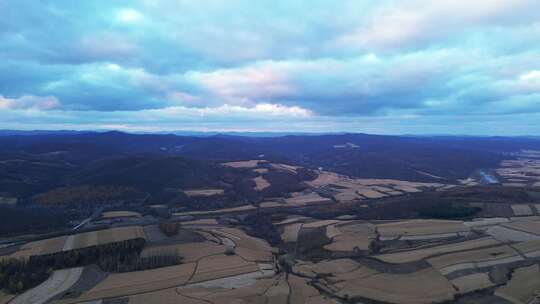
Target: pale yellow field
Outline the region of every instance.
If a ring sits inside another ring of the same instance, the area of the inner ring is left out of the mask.
[[[331,243],[324,246],[324,249],[337,252],[341,251],[348,252],[352,252],[358,249],[358,250],[367,251],[373,238],[371,236],[363,235],[359,235],[344,234],[334,237]]]
[[[387,179],[355,179],[351,178],[331,172],[323,171],[318,171],[318,177],[314,180],[307,183],[315,188],[320,187],[327,186],[338,192],[333,197],[340,202],[346,202],[364,199],[376,199],[391,195],[400,195],[404,192],[419,192],[426,188],[440,188],[448,186],[440,183],[427,183],[411,182]]]
[[[273,256],[272,251],[255,250],[250,248],[244,247],[237,247],[235,250],[235,254],[243,258],[244,260],[252,262],[263,263],[272,263],[273,261]]]
[[[235,212],[247,211],[256,209],[256,207],[252,205],[243,205],[243,206],[213,210],[203,211],[194,211],[182,212],[174,213],[171,215],[175,216],[179,216],[198,215],[206,215],[217,214]]]
[[[216,279],[240,274],[254,272],[258,271],[259,269],[256,263],[248,262],[236,255],[226,256],[228,255],[216,255],[202,258],[198,262],[195,274],[190,281],[192,283]]]
[[[176,291],[176,287],[147,293],[140,294],[129,296],[129,304],[147,304],[151,303],[168,304],[176,304],[180,303],[185,304],[204,304],[205,302],[201,300],[190,298],[192,297],[183,296]]]
[[[264,174],[269,172],[270,171],[266,168],[256,168],[258,169],[253,169],[253,171],[260,174]]]
[[[346,273],[356,269],[360,267],[360,264],[351,259],[335,259],[331,260],[325,260],[318,263],[304,262],[300,262],[293,267],[293,272],[309,277],[315,277],[321,274],[335,274]]]
[[[300,207],[298,206],[314,205],[324,203],[329,203],[333,201],[329,199],[322,197],[318,194],[315,192],[310,192],[312,193],[300,195],[285,199],[286,204],[293,206]]]
[[[270,185],[270,184],[264,177],[260,176],[257,177],[253,179],[256,185],[255,189],[259,191],[261,191],[269,187]]]
[[[314,180],[306,182],[311,186],[315,187],[319,187],[324,186],[330,184],[334,184],[336,183],[341,179],[345,177],[339,175],[336,173],[324,171],[320,171],[319,173],[318,171],[318,177]]]
[[[531,265],[533,266],[515,269],[510,280],[506,285],[496,289],[495,295],[503,298],[515,304],[521,304],[536,303],[531,301],[540,294],[540,265]]]
[[[495,284],[489,280],[489,273],[477,273],[464,276],[451,280],[452,285],[456,287],[458,294],[462,294],[495,286]]]
[[[335,287],[339,289],[337,293],[339,296],[362,297],[384,302],[410,304],[434,303],[452,300],[454,296],[455,292],[451,284],[440,274],[432,268],[428,268],[414,273],[400,275],[381,273],[371,275],[334,284]]]
[[[336,225],[328,225],[326,228],[326,237],[329,239],[331,239],[341,234],[343,234],[342,233]]]
[[[427,248],[408,251],[386,254],[375,256],[378,259],[385,262],[398,264],[401,263],[405,263],[422,260],[431,256],[446,253],[458,252],[486,246],[490,246],[499,244],[498,241],[490,237],[486,237],[479,239],[471,240],[463,242],[438,246]]]
[[[182,222],[182,225],[195,225],[193,226],[202,225],[217,225],[218,223],[216,219],[212,218],[207,218],[209,219],[201,219],[190,221],[188,221]]]
[[[364,251],[368,251],[371,241],[376,238],[374,227],[372,224],[366,223],[362,223],[354,222],[352,223],[343,224],[336,226],[339,230],[340,234],[333,237],[331,243],[324,246],[325,249],[332,251],[342,251],[351,252],[356,249]]]
[[[143,230],[142,226],[130,226],[128,227],[120,227],[96,231],[81,233],[70,236],[73,240],[69,240],[71,246],[64,249],[67,250],[76,249],[106,244],[109,243],[119,242],[139,238],[145,238],[144,230]]]
[[[141,217],[141,214],[137,212],[129,211],[108,211],[110,212],[105,212],[102,214],[102,218],[108,218],[127,217]]]
[[[221,195],[225,194],[223,189],[190,189],[188,190],[183,190],[183,191],[187,196],[192,197],[207,197],[212,196]]]
[[[236,168],[254,168],[258,166],[260,164],[258,163],[263,163],[267,161],[265,160],[248,160],[246,161],[240,161],[223,163],[222,165],[231,167]]]
[[[381,237],[390,238],[394,238],[400,236],[406,236],[429,235],[465,232],[471,230],[466,226],[464,225],[462,221],[434,220],[407,220],[409,221],[404,221],[382,224],[377,225],[377,230]]]
[[[341,223],[343,221],[335,220],[318,220],[320,221],[309,222],[304,224],[303,227],[304,228],[317,228],[324,227],[330,225]]]
[[[272,163],[271,166],[273,168],[278,170],[287,171],[292,173],[296,173],[296,170],[301,167],[289,165],[283,164],[276,164]]]
[[[381,198],[386,196],[388,196],[380,192],[370,189],[359,189],[358,188],[357,193],[367,198]]]
[[[138,293],[150,292],[159,289],[163,289],[175,287],[184,284],[188,281],[195,269],[197,263],[188,263],[179,265],[148,270],[124,273],[118,273],[110,274],[107,278],[85,293],[81,297],[65,301],[68,303],[75,303],[105,298],[125,296]]]
[[[296,242],[298,237],[298,234],[303,224],[301,223],[292,223],[294,224],[287,225],[284,227],[284,231],[281,235],[282,240],[285,242]]]
[[[336,194],[333,196],[337,201],[342,202],[346,202],[365,199],[364,198],[364,197],[359,194],[355,189],[340,189],[340,192]]]
[[[290,274],[288,277],[288,282],[291,290],[290,303],[307,303],[308,299],[314,297],[319,296],[318,290],[311,286],[307,284],[309,282],[304,278]]]
[[[500,264],[522,260],[518,253],[514,249],[509,246],[504,245],[495,247],[447,254],[441,256],[428,259],[429,263],[444,274],[448,274],[457,270],[485,266]]]
[[[214,233],[220,234],[233,240],[237,247],[242,247],[254,250],[265,251],[269,252],[273,251],[272,247],[263,239],[253,237],[246,234],[243,230],[235,228],[222,228],[213,230]]]
[[[309,219],[310,219],[309,217],[301,216],[288,216],[287,218],[279,222],[275,223],[275,225],[286,225],[299,222],[304,222]]]
[[[269,208],[282,207],[286,205],[283,203],[272,201],[266,201],[268,202],[264,202],[260,203],[260,207],[263,208]]]
[[[50,254],[62,251],[64,244],[69,236],[61,236],[59,237],[51,238],[43,240],[31,242],[22,245],[20,249],[8,257],[12,258],[22,258],[26,259],[32,256]]]

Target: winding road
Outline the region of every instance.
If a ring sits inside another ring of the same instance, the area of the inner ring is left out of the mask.
[[[9,304],[44,304],[56,296],[66,291],[78,281],[82,274],[83,267],[78,267],[76,268],[64,269],[55,271],[45,282],[27,291],[13,299]]]

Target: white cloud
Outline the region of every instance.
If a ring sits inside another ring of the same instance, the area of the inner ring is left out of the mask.
[[[362,48],[401,48],[413,45],[420,45],[451,34],[457,32],[463,32],[477,26],[499,26],[507,22],[518,24],[526,21],[527,17],[532,16],[531,21],[536,18],[530,13],[540,8],[538,2],[534,0],[477,0],[473,1],[463,0],[442,1],[422,0],[390,2],[390,4],[382,5],[370,13],[367,22],[358,26],[355,30],[338,38],[338,45],[343,46],[354,46]]]
[[[124,8],[126,9],[122,9],[117,12],[116,17],[118,21],[128,23],[140,21],[143,17],[141,13],[140,13],[136,10],[129,8]]]
[[[44,96],[24,95],[20,97],[16,98],[10,98],[0,95],[0,109],[23,109],[46,110],[51,110],[57,108],[60,104],[57,98],[53,96]]]
[[[291,107],[279,104],[261,103],[251,107],[245,107],[225,104],[218,107],[210,107],[198,108],[179,106],[153,110],[147,110],[148,115],[170,115],[193,116],[209,116],[229,118],[235,117],[237,118],[240,116],[251,119],[266,119],[270,116],[275,117],[309,117],[313,115],[312,111],[296,106]]]

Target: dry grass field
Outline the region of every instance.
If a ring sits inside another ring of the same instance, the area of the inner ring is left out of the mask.
[[[404,221],[382,224],[377,225],[377,231],[381,239],[395,239],[399,238],[404,239],[410,239],[415,238],[420,239],[424,238],[428,239],[431,238],[446,237],[455,235],[458,233],[465,233],[470,231],[470,228],[465,225],[462,221],[436,220],[407,220],[409,221]]]
[[[424,183],[385,179],[359,179],[351,178],[331,172],[323,171],[318,171],[318,177],[314,180],[307,183],[314,188],[327,187],[338,193],[333,196],[338,202],[346,202],[365,199],[375,199],[389,196],[400,195],[404,193],[409,193],[420,192],[426,189],[439,189],[448,185],[437,183]]]
[[[270,166],[274,169],[278,170],[285,171],[295,174],[297,169],[301,167],[284,164],[280,164],[272,163]]]
[[[281,207],[285,206],[285,204],[281,202],[271,201],[265,201],[267,202],[263,202],[258,205],[262,208],[272,208]]]
[[[79,297],[72,300],[67,300],[66,303],[76,303],[100,299],[125,296],[162,289],[171,288],[187,283],[196,269],[196,263],[187,263],[179,265],[166,267],[156,269],[132,272],[110,274],[107,278]]]
[[[297,273],[303,276],[312,278],[316,277],[320,275],[333,275],[350,272],[361,267],[358,263],[351,259],[335,259],[331,260],[326,260],[316,263],[307,262],[303,262],[299,261],[293,268],[293,273]]]
[[[21,258],[26,259],[32,256],[50,254],[62,251],[65,243],[69,236],[61,236],[59,237],[51,238],[43,240],[30,242],[25,244],[21,246],[19,250],[9,256],[11,258]]]
[[[205,302],[201,300],[195,299],[191,297],[181,295],[175,287],[146,293],[133,295],[129,297],[129,304],[147,304],[151,303],[168,304],[176,304],[180,303],[185,304],[204,304]]]
[[[243,205],[243,206],[213,210],[203,211],[194,211],[182,212],[174,213],[171,215],[176,216],[187,216],[194,215],[192,216],[201,215],[207,215],[218,214],[229,213],[246,211],[255,210],[256,208],[255,206],[251,205]]]
[[[109,243],[120,242],[132,239],[141,238],[145,238],[144,230],[142,226],[131,226],[127,227],[119,227],[96,231],[82,233],[71,235],[68,237],[62,249],[65,251],[93,246],[101,245]]]
[[[255,189],[259,191],[261,191],[269,187],[270,185],[270,184],[264,177],[260,176],[257,177],[252,180],[256,183]]]
[[[492,237],[485,237],[481,238],[462,242],[431,247],[413,250],[394,253],[377,255],[376,258],[382,261],[395,264],[406,263],[422,260],[432,256],[455,252],[459,252],[476,248],[499,245],[500,243]]]
[[[305,216],[276,217],[275,227],[281,234],[282,240],[290,244],[298,241],[298,235],[308,229],[323,234],[328,243],[321,243],[324,257],[304,260],[295,259],[290,273],[276,272],[275,255],[278,251],[262,239],[251,236],[238,227],[220,224],[212,217],[212,225],[188,225],[193,232],[204,236],[204,240],[147,245],[141,253],[141,257],[180,255],[184,264],[127,273],[112,273],[76,298],[63,298],[57,303],[65,304],[116,298],[129,298],[129,303],[206,303],[292,303],[333,304],[338,302],[327,297],[328,293],[343,302],[420,303],[436,303],[455,300],[455,296],[466,297],[477,291],[494,290],[495,284],[489,270],[495,267],[516,267],[516,263],[540,257],[540,240],[502,243],[494,237],[481,235],[497,227],[524,233],[535,230],[540,222],[537,217],[518,217],[504,220],[496,219],[480,219],[469,222],[441,220],[406,220],[390,222],[369,222],[358,220],[317,220]],[[141,227],[124,227],[74,235],[72,239],[73,247],[125,239],[144,235]],[[498,295],[502,298],[530,299],[534,293],[535,278],[522,283],[534,285],[526,291],[516,291],[516,282],[497,286]],[[64,238],[50,243],[51,248],[60,248],[69,242]],[[454,233],[455,238],[433,239],[422,236],[442,236]],[[519,280],[522,269],[513,271],[512,280]],[[389,253],[372,255],[373,249]],[[225,254],[227,248],[234,247],[233,254]],[[456,238],[460,233],[472,233],[466,237]],[[533,269],[529,277],[537,273],[539,269]],[[27,248],[43,247],[40,243]],[[378,236],[390,240],[381,242]],[[354,258],[339,258],[344,256],[354,256]]]
[[[183,190],[183,191],[187,196],[192,197],[208,197],[212,196],[223,195],[225,190],[221,189],[190,189],[188,190]]]
[[[498,288],[494,294],[515,304],[526,304],[537,303],[540,298],[540,266],[536,264],[531,266],[517,269],[513,271],[511,280],[504,286]]]
[[[249,262],[237,255],[214,255],[210,256],[204,257],[198,261],[196,270],[193,277],[188,282],[193,283],[205,281],[247,273],[256,272],[259,270],[257,263]]]
[[[228,162],[222,164],[222,165],[234,168],[255,168],[260,165],[258,164],[261,163],[265,163],[268,161],[264,160],[246,160],[248,161],[244,161]]]
[[[468,275],[464,276],[451,280],[452,285],[456,288],[458,294],[463,294],[471,292],[477,290],[488,288],[495,286],[495,284],[491,281],[489,277],[489,273],[475,273]]]
[[[303,227],[304,228],[308,229],[311,228],[318,228],[336,224],[340,223],[343,221],[335,220],[321,220],[317,221],[314,221],[305,223]]]
[[[211,226],[218,225],[218,221],[216,219],[212,218],[208,218],[206,219],[201,219],[189,221],[182,222],[182,225],[191,226]]]
[[[523,259],[516,250],[506,245],[502,245],[500,246],[452,253],[428,259],[428,262],[434,267],[439,270],[442,274],[447,275],[455,271],[480,267],[484,267],[505,264],[517,261],[523,260]]]
[[[110,218],[129,217],[141,217],[141,214],[137,212],[129,211],[108,211],[110,212],[105,212],[102,214],[102,218]]]
[[[323,204],[330,203],[333,201],[329,199],[322,197],[318,194],[315,192],[311,192],[307,194],[301,194],[285,199],[286,204],[292,207],[298,207],[305,206]]]
[[[374,225],[368,223],[354,222],[338,225],[332,225],[327,227],[327,237],[331,239],[331,243],[324,246],[324,249],[337,252],[352,252],[356,250],[368,251],[372,240],[376,238],[375,229]],[[334,227],[338,230],[329,235],[328,234],[328,228]]]
[[[535,187],[540,186],[540,160],[533,154],[521,151],[523,152],[517,154],[518,158],[514,160],[505,160],[501,162],[500,167],[496,170],[497,174],[505,180],[503,186],[523,187],[529,185]]]
[[[296,242],[298,238],[298,235],[301,229],[303,224],[301,223],[294,223],[289,225],[285,225],[283,229],[284,229],[283,233],[281,234],[281,238],[283,242]]]
[[[454,296],[455,292],[451,284],[445,278],[432,268],[428,268],[417,272],[402,275],[396,274],[378,273],[366,276],[363,274],[359,277],[340,282],[335,283],[332,287],[338,290],[336,294],[345,298],[367,298],[382,302],[410,304],[435,303],[452,300]]]
[[[269,172],[270,171],[266,168],[256,168],[258,169],[253,169],[253,172],[255,172],[259,174],[264,174]]]

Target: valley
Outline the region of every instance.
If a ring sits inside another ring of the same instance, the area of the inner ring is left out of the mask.
[[[103,158],[101,154],[81,159],[68,152],[46,157],[16,152],[26,160],[13,167],[13,161],[3,160],[3,171],[2,206],[14,220],[23,221],[19,226],[6,226],[0,249],[1,303],[122,304],[155,303],[318,303],[534,303],[540,291],[540,194],[538,165],[540,154],[531,148],[509,152],[490,149],[476,149],[499,161],[472,169],[468,174],[456,176],[411,163],[417,173],[404,180],[383,172],[393,169],[393,163],[386,169],[368,176],[350,175],[321,166],[310,167],[304,162],[266,155],[253,158],[206,159],[156,153],[123,153]],[[25,177],[37,161],[39,165],[55,163],[63,169],[57,180],[43,181]],[[61,213],[58,226],[44,230],[41,222]],[[331,148],[362,150],[359,142]],[[37,221],[25,222],[31,215]]]

